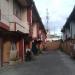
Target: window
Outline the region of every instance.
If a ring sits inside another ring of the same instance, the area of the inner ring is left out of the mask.
[[[21,19],[21,7],[18,2],[17,2],[14,0],[13,3],[13,14],[20,19]]]
[[[16,43],[14,42],[12,42],[11,46],[11,50],[16,50],[17,48],[16,47]]]

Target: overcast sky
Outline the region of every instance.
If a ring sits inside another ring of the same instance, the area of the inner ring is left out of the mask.
[[[46,9],[48,9],[49,17],[49,23],[48,27],[50,31],[51,35],[52,33],[53,35],[55,30],[55,33],[59,35],[60,34],[61,34],[60,30],[61,32],[61,29],[65,23],[66,21],[73,9],[75,4],[75,0],[34,0],[39,13],[39,15],[40,15],[43,22],[46,27]]]

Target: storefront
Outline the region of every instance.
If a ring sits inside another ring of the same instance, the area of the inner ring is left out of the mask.
[[[15,61],[18,60],[21,57],[19,55],[20,52],[23,52],[23,49],[24,47],[23,47],[23,44],[21,43],[21,38],[23,37],[23,34],[20,33],[18,32],[13,32],[13,31],[4,31],[0,33],[2,34],[2,39],[0,38],[1,40],[0,40],[0,60],[3,62],[0,62],[0,63],[2,63],[3,65],[6,65],[9,64],[11,61]],[[22,47],[20,47],[21,45]],[[22,56],[24,56],[22,55]],[[3,40],[2,40],[3,39]]]

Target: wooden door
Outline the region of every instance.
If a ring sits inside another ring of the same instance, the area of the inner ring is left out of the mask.
[[[5,41],[3,44],[3,61],[4,63],[8,63],[10,59],[9,60],[10,56],[11,44],[11,42],[9,41]]]
[[[22,38],[19,42],[19,60],[20,58],[23,62],[23,40]]]

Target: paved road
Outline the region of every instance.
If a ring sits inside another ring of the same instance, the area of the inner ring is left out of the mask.
[[[30,62],[26,62],[22,64],[17,64],[19,65],[14,66],[11,68],[7,70],[2,72],[1,70],[0,75],[75,75],[75,62],[74,64],[75,61],[70,59],[70,57],[66,55],[65,54],[58,51],[56,52],[51,52],[47,53],[47,52],[43,54],[36,57],[36,60]]]

